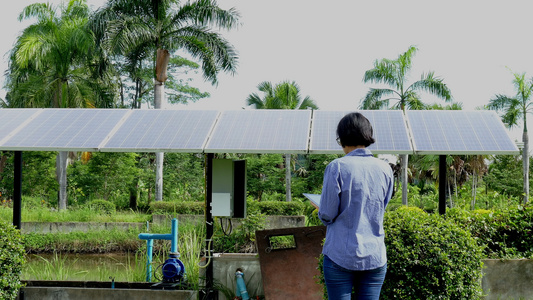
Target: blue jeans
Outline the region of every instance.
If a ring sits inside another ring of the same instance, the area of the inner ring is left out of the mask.
[[[329,300],[351,300],[352,287],[355,293],[354,299],[361,300],[378,300],[380,295],[381,288],[385,278],[387,268],[386,264],[382,267],[376,269],[363,271],[354,271],[343,268],[333,262],[325,255],[323,265],[325,281]]]

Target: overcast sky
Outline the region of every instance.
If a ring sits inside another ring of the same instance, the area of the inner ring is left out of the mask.
[[[239,67],[235,76],[220,74],[218,87],[213,87],[201,80],[196,85],[211,93],[212,97],[184,107],[188,109],[239,109],[246,106],[245,99],[249,94],[257,91],[257,85],[263,81],[280,82],[286,80],[298,82],[304,96],[309,95],[323,110],[355,110],[371,85],[362,83],[364,72],[372,67],[376,59],[387,58],[394,59],[412,44],[420,48],[414,59],[410,83],[416,80],[424,73],[433,71],[447,83],[456,102],[462,102],[464,109],[471,110],[484,105],[497,93],[514,96],[512,72],[526,72],[529,77],[533,76],[533,22],[531,16],[533,1],[499,1],[455,0],[443,1],[409,0],[364,1],[344,0],[313,1],[304,0],[218,0],[219,6],[226,8],[235,7],[241,14],[242,27],[224,35],[233,44],[239,53]],[[17,21],[17,16],[25,5],[40,1],[18,0],[3,3],[0,13],[2,24],[0,53],[4,54],[10,49],[24,25]],[[88,0],[89,5],[95,8],[103,4],[104,0]],[[3,56],[3,70],[7,69],[7,56]],[[435,102],[434,98],[426,97],[426,102]]]

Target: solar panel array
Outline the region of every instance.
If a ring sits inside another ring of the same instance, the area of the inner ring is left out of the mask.
[[[339,121],[349,111],[273,110],[247,110],[231,111],[159,110],[93,109],[0,109],[0,150],[27,151],[92,151],[115,152],[269,153],[342,153],[342,149],[336,142],[336,127]],[[501,121],[494,111],[408,111],[405,116],[401,111],[359,111],[367,117],[373,126],[376,143],[368,147],[373,153],[410,154],[518,154],[518,149],[509,137]]]
[[[218,113],[217,111],[169,110],[133,110],[131,114],[105,144],[101,147],[101,151],[110,152],[188,152],[197,153],[202,152],[210,132],[216,120]]]
[[[308,146],[308,140],[312,110],[240,110],[238,111],[228,111],[222,112],[205,150],[208,153],[306,153]]]
[[[97,151],[99,146],[102,141],[109,133],[111,128],[123,117],[127,110],[118,110],[100,109],[96,110],[78,109],[44,109],[42,110],[37,110],[32,119],[14,135],[2,144],[2,149],[9,150],[56,151],[75,149],[79,151]]]
[[[9,138],[13,135],[19,131],[16,129],[23,127],[24,123],[30,119],[32,115],[33,115],[40,110],[34,109],[0,109],[0,146],[3,141]]]
[[[372,125],[374,138],[376,142],[367,148],[375,154],[385,153],[392,154],[413,154],[413,149],[410,142],[402,111],[382,110],[367,110],[365,111],[358,111],[369,120]],[[342,117],[351,112],[348,111],[321,111],[319,110],[314,112],[313,117],[311,136],[310,153],[333,153],[331,154],[343,153],[341,146],[339,146],[336,140],[337,136],[336,133],[337,125]]]
[[[413,136],[414,145],[415,149],[418,154],[439,154],[443,153],[450,154],[508,154],[511,152],[518,153],[518,148],[510,139],[500,119],[494,111],[442,111],[435,110],[431,111],[408,111],[407,116]]]

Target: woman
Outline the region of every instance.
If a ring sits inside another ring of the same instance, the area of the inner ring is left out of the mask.
[[[387,263],[383,224],[384,213],[393,191],[393,171],[387,163],[374,157],[367,147],[375,142],[371,123],[361,113],[350,113],[342,118],[337,127],[337,141],[346,155],[333,161],[326,167],[318,216],[327,228],[326,239],[323,247],[324,263],[324,274],[329,300],[349,300],[353,289],[357,299],[378,299],[385,276]]]

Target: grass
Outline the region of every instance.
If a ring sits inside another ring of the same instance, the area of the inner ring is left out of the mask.
[[[41,204],[35,205],[35,199],[23,197],[22,201],[23,205],[22,209],[21,216],[23,222],[142,222],[151,221],[152,215],[129,210],[125,211],[118,211],[112,214],[103,213],[88,207],[74,206],[70,207],[65,211],[58,211],[53,208],[49,207],[45,204]],[[10,205],[0,205],[0,219],[8,222],[12,222],[13,212]],[[25,204],[25,201],[30,202]]]
[[[55,253],[51,255],[38,255],[30,256],[27,263],[24,267],[22,274],[22,279],[29,280],[44,280],[63,281],[67,280],[86,281],[111,281],[111,280],[127,282],[141,282],[145,280],[146,276],[146,269],[145,264],[146,260],[146,256],[141,253],[135,253],[132,259],[132,255],[125,255],[121,257],[115,256],[108,256],[104,261],[100,258],[95,260],[89,256],[80,256],[76,254],[67,254]],[[159,263],[160,259],[156,258],[155,262]]]

